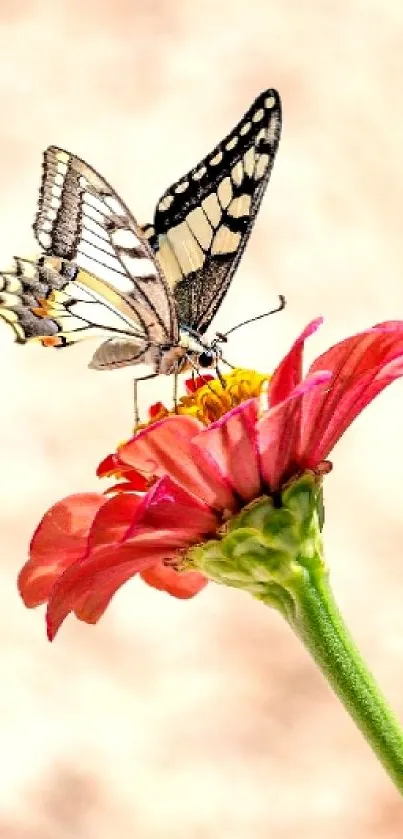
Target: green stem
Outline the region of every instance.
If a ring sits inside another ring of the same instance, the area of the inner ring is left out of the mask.
[[[323,510],[320,481],[314,473],[306,472],[282,490],[281,505],[268,496],[258,498],[230,520],[225,531],[220,537],[192,549],[187,558],[189,568],[196,568],[218,583],[233,586],[247,591],[258,599],[279,610],[304,644],[395,783],[399,791],[403,794],[403,730],[389,708],[351,638],[333,598],[324,561],[321,533]]]
[[[403,793],[403,731],[363,661],[346,627],[343,619],[335,603],[328,579],[323,572],[309,575],[305,576],[305,584],[300,580],[298,591],[294,590],[296,610],[293,615],[287,614],[287,620],[307,648],[351,716],[358,726],[400,792]]]

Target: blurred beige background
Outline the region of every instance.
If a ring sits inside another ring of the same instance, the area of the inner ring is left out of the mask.
[[[134,580],[121,591],[95,629],[69,618],[53,646],[46,641],[43,614],[24,610],[14,586],[33,528],[46,508],[64,494],[100,487],[93,473],[98,462],[130,430],[131,371],[100,374],[85,369],[93,347],[81,346],[62,353],[1,344],[0,521],[2,551],[0,600],[0,839],[247,839],[328,839],[397,837],[403,835],[403,805],[385,774],[305,652],[278,615],[241,594],[211,586],[192,602],[176,602]],[[140,220],[150,220],[157,197],[228,132],[261,89],[274,85],[282,93],[284,113],[283,137],[267,195],[245,257],[214,325],[221,330],[272,305],[280,290],[290,302],[285,313],[234,336],[229,352],[233,362],[271,370],[296,334],[314,315],[325,314],[327,323],[309,345],[310,358],[344,335],[384,319],[403,317],[403,6],[396,0],[321,0],[299,3],[288,0],[149,0],[148,4],[125,0],[3,0],[0,6],[0,258],[6,267],[13,253],[34,253],[32,230],[43,147],[55,142],[85,157],[115,185]],[[403,443],[403,381],[384,393],[344,437],[334,454],[335,470],[326,480],[326,545],[335,592],[361,650],[403,721]],[[169,380],[142,386],[143,406],[170,393]]]

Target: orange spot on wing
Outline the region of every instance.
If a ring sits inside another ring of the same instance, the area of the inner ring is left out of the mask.
[[[60,337],[56,336],[46,336],[40,339],[43,346],[48,347],[52,347],[61,346],[62,344]]]

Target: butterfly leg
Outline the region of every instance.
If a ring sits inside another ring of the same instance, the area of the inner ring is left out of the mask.
[[[178,411],[178,373],[175,369],[174,375],[173,373],[174,378],[173,399],[175,412],[177,415]]]
[[[140,418],[138,406],[138,382],[154,378],[158,375],[158,373],[154,373],[134,380],[134,416],[135,430],[140,423]]]
[[[224,379],[218,364],[218,362],[216,362],[215,366],[215,370],[217,377],[218,378],[223,389],[227,388],[226,387],[225,379]]]

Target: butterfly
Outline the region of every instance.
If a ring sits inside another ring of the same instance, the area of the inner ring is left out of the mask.
[[[63,347],[89,337],[105,337],[88,366],[101,370],[148,362],[154,366],[152,375],[176,373],[190,367],[216,366],[221,355],[220,332],[210,344],[203,337],[222,301],[241,258],[269,180],[281,133],[281,101],[278,93],[270,88],[259,95],[233,130],[201,162],[167,190],[157,203],[153,224],[141,226],[108,182],[81,158],[52,145],[44,152],[39,204],[33,228],[42,253],[35,261],[15,257],[13,269],[0,273],[0,316],[12,330],[16,342],[39,341],[45,346]]]

